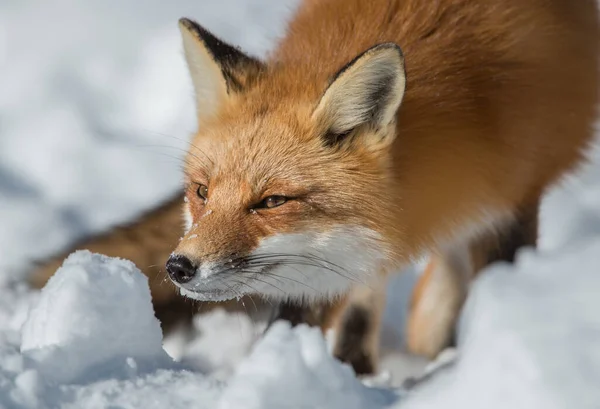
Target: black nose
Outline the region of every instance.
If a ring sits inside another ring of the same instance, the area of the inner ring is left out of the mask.
[[[180,255],[174,255],[169,258],[166,264],[166,268],[171,279],[178,283],[186,283],[190,281],[194,276],[196,272],[196,268],[188,258],[184,256]]]

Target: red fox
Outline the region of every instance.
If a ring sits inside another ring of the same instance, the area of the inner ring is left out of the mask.
[[[352,364],[358,374],[376,371],[378,336],[388,274],[428,253],[432,259],[414,290],[406,341],[411,351],[432,357],[448,344],[469,283],[483,267],[497,260],[512,260],[518,247],[536,245],[538,209],[544,192],[582,161],[592,136],[598,98],[598,14],[595,0],[305,0],[289,26],[287,35],[266,61],[258,60],[229,45],[189,19],[180,19],[184,48],[196,96],[198,127],[187,154],[185,172],[184,235],[165,265],[169,275],[184,296],[197,300],[227,300],[251,293],[286,302],[287,313],[298,314],[293,305],[328,305],[321,319],[339,330],[335,356]],[[179,232],[178,224],[160,226]]]

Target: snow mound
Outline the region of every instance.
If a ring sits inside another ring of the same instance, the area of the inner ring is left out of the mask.
[[[74,408],[162,408],[259,409],[314,408],[343,409],[427,409],[432,408],[459,409],[597,409],[600,397],[597,381],[600,377],[600,323],[598,290],[600,286],[600,238],[550,252],[523,249],[518,255],[516,264],[498,263],[488,268],[474,284],[459,324],[458,355],[451,352],[420,380],[407,389],[375,388],[356,378],[351,368],[333,358],[319,329],[303,325],[293,328],[286,322],[276,322],[244,358],[245,342],[239,350],[231,346],[242,336],[248,336],[248,344],[255,335],[247,322],[243,324],[233,315],[218,311],[195,323],[196,330],[210,335],[183,355],[209,361],[210,375],[201,370],[187,370],[172,363],[162,348],[160,327],[152,312],[146,279],[130,262],[82,251],[72,254],[43,290],[23,326],[21,355],[9,330],[0,341],[0,407],[33,408],[53,407]],[[224,383],[217,375],[219,366],[230,367],[239,359],[240,365]]]
[[[192,340],[187,343],[183,349],[176,354],[181,362],[205,373],[210,373],[221,378],[226,378],[232,375],[239,362],[243,360],[249,353],[256,340],[261,338],[266,326],[265,322],[253,322],[249,315],[238,312],[228,312],[220,308],[195,316],[193,322],[194,333]]]
[[[109,372],[113,377],[118,366],[128,374],[154,362],[167,362],[167,356],[162,347],[162,334],[159,322],[154,316],[146,277],[130,262],[84,251],[78,251],[69,256],[61,267],[45,286],[36,305],[32,308],[23,326],[21,350],[47,378],[62,383],[76,383],[89,380],[90,376],[97,378]]]
[[[398,397],[392,392],[366,387],[356,378],[351,368],[336,361],[330,354],[319,329],[301,325],[292,329],[289,323],[280,321],[274,324],[256,346],[251,355],[240,364],[236,373],[229,383],[217,408],[224,409],[319,408],[338,409],[369,408],[373,409],[386,407]]]
[[[600,303],[598,293],[600,286],[600,239],[566,249],[560,252],[544,253],[527,250],[521,251],[515,265],[495,264],[476,282],[463,312],[459,333],[460,356],[455,367],[443,371],[429,383],[423,381],[410,398],[397,408],[416,409],[438,407],[468,409],[503,409],[560,408],[597,409],[600,405],[600,342]]]

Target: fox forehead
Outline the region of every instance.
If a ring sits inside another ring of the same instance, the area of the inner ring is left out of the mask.
[[[327,152],[313,129],[300,121],[295,115],[283,115],[280,108],[276,113],[246,114],[243,109],[238,115],[218,115],[216,120],[202,126],[192,140],[186,162],[186,173],[191,180],[222,180],[243,176],[246,181],[254,186],[267,184],[275,180],[283,179],[290,183],[304,183],[303,176],[309,177],[314,173],[313,169],[332,153]]]
[[[187,182],[203,183],[209,187],[209,201],[220,206],[234,207],[249,205],[269,195],[280,195],[294,197],[304,197],[311,207],[318,208],[330,217],[338,219],[360,218],[364,210],[379,207],[375,203],[385,190],[386,179],[384,174],[387,169],[380,166],[379,154],[363,149],[339,149],[325,145],[317,125],[312,122],[304,104],[295,107],[292,103],[281,106],[271,105],[272,111],[256,111],[237,104],[228,104],[213,118],[201,125],[190,146],[185,172]],[[238,108],[237,115],[230,107]]]

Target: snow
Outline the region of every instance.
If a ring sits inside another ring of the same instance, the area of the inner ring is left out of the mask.
[[[543,202],[539,251],[523,250],[514,266],[494,265],[474,284],[460,326],[458,351],[448,351],[433,365],[401,352],[407,297],[417,275],[413,268],[391,282],[384,326],[382,374],[358,381],[347,367],[331,358],[327,344],[314,329],[276,324],[263,338],[264,321],[218,310],[196,317],[191,332],[179,332],[162,341],[150,301],[146,280],[130,262],[82,252],[72,254],[42,292],[33,291],[22,282],[30,262],[57,251],[84,234],[101,231],[129,218],[169,197],[181,184],[179,167],[189,132],[194,129],[192,88],[183,61],[177,21],[182,15],[194,18],[217,34],[257,56],[265,55],[282,31],[298,0],[210,0],[146,1],[143,8],[135,1],[79,2],[53,0],[0,3],[0,250],[0,409],[45,408],[331,408],[490,408],[600,408],[600,297],[600,144],[590,152],[591,163],[551,192]]]
[[[288,323],[278,322],[271,327],[263,339],[259,342],[250,356],[241,363],[235,375],[228,383],[218,407],[220,409],[246,408],[250,409],[295,407],[302,408],[382,408],[387,406],[396,399],[391,391],[378,390],[364,386],[356,377],[349,366],[341,365],[331,358],[319,329],[300,326],[292,331]]]
[[[170,341],[170,345],[165,345],[165,349],[177,360],[191,366],[204,373],[211,373],[215,378],[224,379],[231,376],[240,361],[249,354],[253,345],[262,335],[266,327],[266,321],[255,322],[246,314],[235,312],[228,313],[221,309],[214,310],[194,317],[193,324],[193,333],[184,340],[176,339],[177,334],[165,341]]]
[[[109,380],[82,387],[69,387],[63,388],[60,403],[62,408],[69,409],[93,408],[154,409],[187,409],[191,408],[204,409],[214,409],[223,385],[217,381],[207,379],[201,375],[185,371],[171,371],[159,370],[152,374],[125,381]]]
[[[360,382],[349,367],[332,359],[328,346],[318,329],[301,326],[291,329],[288,323],[278,322],[250,348],[255,333],[247,317],[237,323],[248,342],[235,343],[235,318],[220,310],[198,319],[196,329],[210,334],[197,338],[185,354],[202,358],[203,371],[183,360],[178,363],[168,358],[161,347],[161,335],[157,320],[153,317],[147,280],[130,262],[81,251],[70,256],[34,302],[22,331],[21,355],[14,345],[0,350],[0,384],[13,407],[49,407],[58,404],[66,408],[141,407],[262,408],[394,408],[398,409],[445,408],[597,408],[600,398],[597,382],[600,377],[600,323],[598,291],[600,287],[600,236],[584,244],[565,248],[563,252],[522,250],[515,264],[495,264],[474,285],[460,324],[458,354],[450,352],[426,375],[407,390],[387,387],[384,376],[373,382]],[[219,373],[219,367],[231,367],[238,363],[232,373]],[[225,351],[238,351],[235,356]]]

